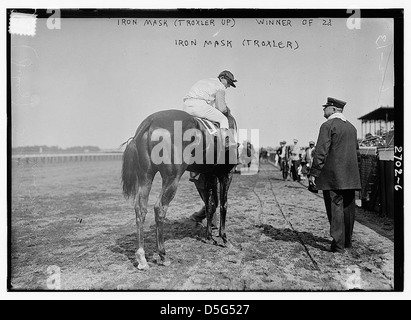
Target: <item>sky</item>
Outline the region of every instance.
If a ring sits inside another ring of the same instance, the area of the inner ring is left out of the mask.
[[[122,18],[76,19],[61,19],[59,24],[52,25],[47,19],[37,19],[35,36],[11,35],[12,65],[12,100],[11,117],[12,147],[38,145],[58,146],[62,148],[91,145],[106,149],[114,149],[133,135],[143,119],[153,112],[168,109],[182,109],[182,99],[195,82],[204,78],[216,77],[223,70],[230,70],[238,81],[237,88],[229,88],[226,93],[226,101],[236,119],[239,128],[248,131],[259,130],[259,145],[276,147],[282,139],[290,143],[296,137],[303,146],[317,138],[320,125],[325,121],[321,105],[331,96],[348,102],[343,113],[357,129],[360,138],[362,134],[360,117],[382,106],[393,105],[393,67],[394,63],[393,40],[393,20],[383,18],[350,20],[339,18],[281,19],[281,25],[270,25],[279,18],[273,17],[262,19],[250,14],[250,18],[177,19],[171,16],[164,19],[139,18],[122,20]]]

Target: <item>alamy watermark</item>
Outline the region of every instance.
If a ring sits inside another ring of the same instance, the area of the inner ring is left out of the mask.
[[[357,29],[361,29],[361,10],[359,9],[348,9],[347,12],[349,14],[353,14],[347,19],[346,23],[347,27],[352,30]]]
[[[61,288],[61,272],[60,267],[56,266],[57,265],[52,265],[47,268],[47,271],[48,277],[46,281],[47,288],[51,290],[60,290]]]
[[[363,283],[362,285],[361,271],[359,267],[355,265],[354,265],[347,267],[345,271],[347,276],[345,280],[345,287],[349,290],[361,290]]]
[[[52,14],[47,20],[47,28],[51,30],[54,29],[61,29],[61,16],[60,9],[47,9],[47,13],[52,13]]]
[[[257,151],[259,147],[259,129],[239,129],[237,132],[231,129],[225,131],[221,131],[221,138],[215,140],[216,135],[206,134],[205,136],[201,130],[194,128],[187,129],[183,132],[182,125],[182,121],[174,121],[173,133],[163,128],[155,129],[152,133],[151,138],[151,142],[157,142],[152,149],[150,154],[151,160],[155,165],[164,164],[179,164],[186,163],[190,165],[195,164],[207,165],[214,164],[230,164],[234,165],[238,164],[238,151],[239,141],[249,141]],[[226,157],[226,136],[230,142],[228,149],[228,157]],[[204,153],[205,146],[209,152]]]

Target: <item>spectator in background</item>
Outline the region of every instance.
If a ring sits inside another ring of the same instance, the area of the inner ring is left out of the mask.
[[[358,159],[359,155],[357,150],[359,149],[356,129],[345,117],[342,113],[346,102],[332,98],[328,98],[327,103],[323,106],[324,116],[327,120],[321,125],[317,141],[313,155],[313,160],[310,172],[310,183],[319,190],[323,190],[323,196],[326,210],[330,226],[330,234],[333,239],[330,250],[333,252],[344,252],[345,248],[350,248],[352,245],[352,238],[355,216],[355,191],[361,189]]]
[[[290,150],[291,156],[290,154],[291,164],[291,174],[294,181],[300,181],[300,177],[298,174],[298,167],[300,166],[301,158],[301,149],[299,145],[298,144],[298,139],[294,139],[294,145],[290,146]]]
[[[277,151],[278,161],[280,165],[280,169],[282,172],[283,180],[286,180],[288,176],[289,166],[288,161],[289,157],[288,152],[288,148],[286,145],[286,141],[282,141],[281,140],[279,149]]]
[[[305,176],[309,177],[310,167],[311,169],[312,163],[312,154],[315,148],[315,143],[314,141],[310,141],[309,143],[309,147],[306,148],[302,156],[301,165],[302,163],[302,174]]]
[[[312,165],[312,159],[313,153],[315,149],[315,143],[314,141],[310,141],[309,144],[308,153],[306,158],[307,162],[309,165],[310,168]]]
[[[261,163],[267,163],[268,161],[268,153],[267,149],[266,149],[262,147],[260,149],[260,153],[259,158]]]

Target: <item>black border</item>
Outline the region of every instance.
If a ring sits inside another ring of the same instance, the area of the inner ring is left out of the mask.
[[[394,68],[395,72],[394,79],[395,79],[394,86],[394,123],[395,127],[394,136],[395,150],[398,146],[402,151],[400,155],[402,157],[402,172],[404,172],[404,151],[403,153],[404,145],[404,22],[403,18],[394,19]],[[401,189],[397,191],[394,190],[394,270],[394,291],[404,291],[404,193],[403,189],[404,183],[404,175],[402,174],[400,183]]]
[[[67,18],[175,18],[222,18],[226,17],[241,18],[252,18],[259,17],[263,18],[267,17],[274,18],[320,18],[324,17],[333,18],[349,18],[353,13],[347,10],[358,10],[345,8],[335,9],[238,9],[231,8],[223,9],[200,9],[195,8],[191,9],[187,8],[165,9],[104,9],[80,8],[78,9],[60,9],[60,16],[62,19]],[[361,18],[404,18],[404,9],[391,8],[381,9],[359,9],[361,12]],[[54,9],[27,9],[21,8],[19,9],[7,9],[9,17],[10,11],[32,14],[36,14],[38,18],[49,18],[54,12],[49,13],[46,11]]]
[[[60,9],[60,18],[67,18],[183,18],[222,18],[226,17],[239,18],[269,17],[282,18],[349,18],[353,13],[348,8],[334,9],[211,9],[194,8],[190,9],[99,9],[86,8],[82,9]],[[404,172],[404,152],[404,56],[404,8],[370,9],[360,9],[362,18],[394,18],[394,65],[395,75],[394,100],[395,110],[394,114],[395,132],[395,146],[401,147],[402,165],[402,172]],[[57,292],[53,290],[16,290],[11,287],[11,175],[11,80],[11,38],[8,28],[9,19],[12,12],[36,14],[38,18],[49,18],[54,12],[48,13],[48,9],[25,9],[19,8],[15,9],[7,8],[6,21],[7,44],[6,48],[7,74],[7,174],[8,183],[7,204],[8,209],[7,220],[7,292]],[[401,175],[400,188],[394,195],[395,202],[394,223],[395,236],[394,259],[394,292],[404,292],[404,197],[403,186],[404,174]],[[60,292],[85,292],[81,290],[61,290]],[[116,290],[105,290],[97,292],[119,292]],[[277,291],[264,291],[268,293]],[[139,293],[144,291],[134,290]],[[285,290],[284,292],[296,292]]]

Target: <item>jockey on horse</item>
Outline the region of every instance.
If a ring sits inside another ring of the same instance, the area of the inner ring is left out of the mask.
[[[183,98],[184,104],[183,110],[188,113],[196,117],[203,118],[216,122],[220,125],[220,132],[225,139],[226,148],[228,149],[231,145],[238,145],[233,141],[231,142],[228,135],[229,125],[227,117],[223,114],[229,111],[225,101],[225,90],[231,86],[236,88],[234,75],[230,71],[224,70],[219,74],[217,78],[210,78],[201,80],[194,84],[189,91],[189,93]],[[198,173],[190,172],[190,181],[195,182]]]

